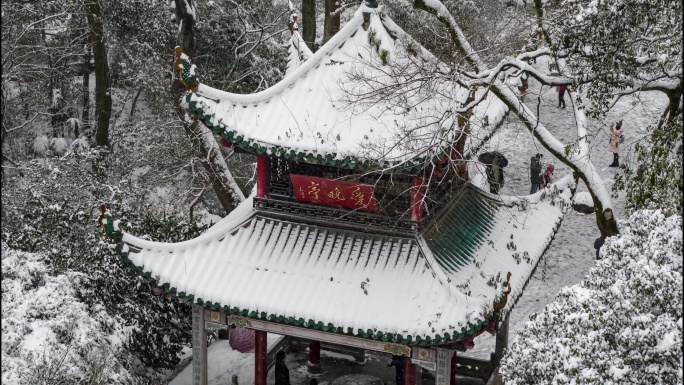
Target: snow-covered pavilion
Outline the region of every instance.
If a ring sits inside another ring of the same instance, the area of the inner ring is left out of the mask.
[[[266,385],[266,332],[270,332],[310,341],[310,360],[317,365],[320,342],[405,356],[405,385],[414,385],[416,365],[435,370],[437,384],[455,383],[453,371],[489,380],[507,343],[507,317],[557,230],[574,192],[571,177],[564,177],[551,189],[523,198],[492,195],[468,183],[468,161],[479,147],[466,134],[470,122],[496,127],[506,116],[506,107],[489,93],[487,99],[456,120],[431,121],[461,100],[460,107],[479,97],[477,92],[446,83],[434,85],[432,97],[406,96],[410,110],[395,102],[354,103],[354,97],[365,92],[361,79],[378,79],[394,75],[387,68],[392,61],[406,67],[442,65],[377,8],[366,2],[332,39],[312,54],[294,26],[289,48],[290,58],[285,78],[265,91],[247,95],[230,94],[201,84],[188,58],[179,54],[177,64],[188,90],[185,100],[206,126],[237,150],[257,158],[257,185],[254,194],[196,239],[173,244],[144,240],[124,231],[108,212],[103,212],[107,232],[118,244],[118,250],[139,272],[165,291],[193,304],[193,358],[195,384],[206,384],[206,330],[238,325],[256,330],[255,384]],[[488,362],[455,355],[472,347],[474,338],[483,332],[498,333],[496,351]],[[446,163],[457,167],[439,167]]]

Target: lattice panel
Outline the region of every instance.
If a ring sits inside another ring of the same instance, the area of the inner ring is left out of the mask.
[[[338,224],[346,223],[350,227],[363,231],[374,227],[386,232],[393,230],[404,232],[415,232],[417,228],[415,223],[406,219],[401,219],[375,214],[370,214],[360,211],[353,211],[340,209],[328,206],[261,198],[254,198],[254,207],[258,209],[273,212],[292,215],[294,217],[300,217],[304,216],[309,217],[318,222],[328,223],[333,220]]]

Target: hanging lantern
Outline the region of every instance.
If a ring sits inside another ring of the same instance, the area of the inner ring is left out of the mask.
[[[232,349],[243,353],[252,352],[255,350],[255,334],[254,330],[245,328],[235,328],[230,334],[229,340],[229,344]]]

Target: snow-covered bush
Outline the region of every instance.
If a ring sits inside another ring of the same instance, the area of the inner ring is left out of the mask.
[[[12,250],[2,241],[2,382],[17,385],[29,384],[74,383],[87,379],[101,379],[100,383],[112,383],[121,384],[132,383],[132,378],[118,358],[123,342],[131,336],[131,327],[125,327],[122,318],[107,317],[106,322],[110,326],[109,331],[103,330],[101,322],[92,317],[86,305],[79,300],[77,285],[84,275],[73,272],[51,276],[44,255]]]
[[[616,174],[613,190],[626,190],[625,208],[629,210],[650,209],[659,209],[666,215],[683,215],[682,191],[683,185],[683,167],[682,158],[684,151],[682,140],[683,135],[682,126],[682,117],[680,113],[674,120],[653,128],[649,127],[650,135],[643,140],[636,143],[634,149],[637,157],[636,167],[632,167],[628,162],[623,162],[621,169],[625,172]]]
[[[38,156],[45,156],[47,152],[50,143],[47,137],[43,135],[36,138],[33,143],[33,152]]]
[[[546,306],[543,312],[532,315],[507,352],[502,362],[501,372],[506,384],[518,385],[523,384],[681,384],[683,380],[682,351],[682,218],[678,216],[665,217],[660,211],[644,211],[634,212],[624,226],[622,236],[608,238],[601,250],[602,259],[580,284],[562,289],[555,301]]]
[[[191,337],[190,306],[154,295],[149,282],[128,266],[110,246],[97,224],[99,196],[107,196],[109,209],[135,234],[146,235],[155,240],[175,242],[195,237],[206,228],[195,223],[182,221],[171,215],[158,215],[146,205],[136,189],[128,184],[101,186],[94,175],[81,172],[81,166],[87,167],[90,163],[85,160],[82,165],[75,157],[68,163],[71,167],[63,167],[67,162],[57,157],[34,162],[32,172],[6,179],[12,188],[2,188],[3,206],[2,239],[12,250],[40,254],[51,276],[69,277],[75,298],[88,313],[92,322],[98,325],[106,338],[103,345],[82,345],[89,339],[79,338],[73,339],[73,344],[57,347],[48,355],[51,359],[57,352],[76,351],[80,356],[89,354],[95,358],[115,354],[122,363],[135,383],[155,384],[179,362],[179,353]],[[62,312],[71,302],[63,301],[54,309],[55,313]],[[120,324],[130,328],[128,333],[119,333]],[[113,201],[112,193],[128,198]],[[38,358],[37,362],[43,367],[52,365]],[[3,330],[3,350],[6,336]],[[3,249],[3,274],[5,253]]]
[[[61,156],[65,154],[69,146],[68,147],[67,141],[63,138],[53,138],[50,142],[50,147],[54,155]]]

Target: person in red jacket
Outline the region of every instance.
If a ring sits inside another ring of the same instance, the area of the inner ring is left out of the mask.
[[[564,85],[560,85],[558,89],[559,97],[559,103],[558,107],[562,108],[564,108],[566,107],[564,99],[564,95],[566,91],[566,86]]]

